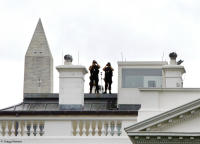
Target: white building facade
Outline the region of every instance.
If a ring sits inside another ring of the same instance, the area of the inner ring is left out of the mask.
[[[66,55],[64,64],[56,67],[59,73],[59,93],[52,93],[53,83],[53,60],[44,31],[41,21],[40,19],[26,54],[25,65],[24,90],[24,98],[22,103],[0,110],[0,143],[32,143],[42,144],[47,143],[62,144],[66,143],[73,144],[91,144],[95,143],[102,144],[109,144],[113,143],[122,144],[141,143],[139,144],[154,143],[163,143],[170,142],[175,143],[178,141],[190,143],[193,142],[198,142],[199,136],[199,130],[198,126],[199,121],[200,93],[200,89],[194,88],[184,88],[183,83],[182,76],[185,72],[184,67],[176,62],[176,53],[170,53],[170,60],[169,64],[162,61],[118,62],[118,93],[112,94],[88,94],[84,93],[84,77],[88,72],[84,65],[73,65],[72,56]]]

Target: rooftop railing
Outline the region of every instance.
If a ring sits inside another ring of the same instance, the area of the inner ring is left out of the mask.
[[[104,117],[88,117],[90,116],[82,118],[81,117],[65,118],[41,118],[35,119],[37,118],[31,119],[30,117],[28,118],[16,118],[12,119],[12,118],[7,119],[5,118],[1,120],[0,121],[0,136],[3,137],[34,137],[55,136],[61,136],[82,137],[102,137],[100,136],[109,137],[118,137],[126,135],[125,131],[124,133],[124,128],[136,122],[136,118],[128,118],[128,119],[120,117],[110,117],[112,118]]]

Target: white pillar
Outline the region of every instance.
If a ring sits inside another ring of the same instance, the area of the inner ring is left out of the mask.
[[[24,121],[24,128],[23,133],[24,131],[23,136],[28,136],[28,121]]]
[[[101,136],[105,136],[106,135],[105,126],[105,122],[106,121],[102,120],[102,127],[101,132]]]
[[[88,136],[92,136],[92,130],[93,132],[92,127],[92,120],[89,120],[89,127],[88,132]]]
[[[114,125],[113,132],[113,136],[118,136],[118,129],[117,128],[118,124],[116,120],[114,120]]]
[[[96,119],[95,123],[94,136],[98,136],[98,125],[99,121],[97,120]]]
[[[9,121],[5,121],[5,128],[4,133],[5,131],[5,136],[9,136]]]
[[[84,120],[82,121],[83,125],[82,132],[82,136],[86,136],[86,121]]]
[[[11,136],[15,136],[15,127],[16,129],[15,125],[15,121],[11,121],[11,126],[10,133],[11,131]]]
[[[30,121],[29,125],[30,123],[30,136],[34,136],[33,121]]]
[[[0,121],[0,137],[3,136],[3,130],[2,125],[3,121]]]
[[[77,121],[76,136],[80,136],[80,121]]]
[[[112,121],[108,121],[107,136],[112,136],[112,131],[111,127],[112,125]]]

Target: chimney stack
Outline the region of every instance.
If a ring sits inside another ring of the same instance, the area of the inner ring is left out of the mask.
[[[182,76],[185,72],[185,70],[184,66],[179,65],[178,66],[176,61],[177,55],[175,52],[173,52],[169,54],[170,59],[170,63],[169,65],[165,65],[162,67],[163,73],[163,88],[183,88],[183,81]]]
[[[73,60],[71,55],[65,55],[64,58],[65,60],[64,65],[57,66],[56,69],[58,70],[59,74],[59,105],[60,109],[65,110],[80,110],[83,108],[84,104],[84,77],[87,72],[87,70],[84,66],[80,65],[73,65],[72,62]]]

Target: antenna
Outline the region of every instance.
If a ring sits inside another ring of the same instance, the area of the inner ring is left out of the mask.
[[[78,52],[78,65],[79,63],[79,50]]]
[[[164,52],[163,50],[162,61],[163,63],[164,56]]]
[[[121,57],[123,62],[123,52],[121,52]]]
[[[124,58],[125,63],[126,61],[126,57],[127,51],[127,47],[124,48],[124,54],[125,52],[124,56],[125,54]]]
[[[61,61],[63,65],[64,63],[64,62],[63,58],[64,60],[63,55],[63,47],[62,50],[61,54],[62,56],[61,55],[62,61]]]

